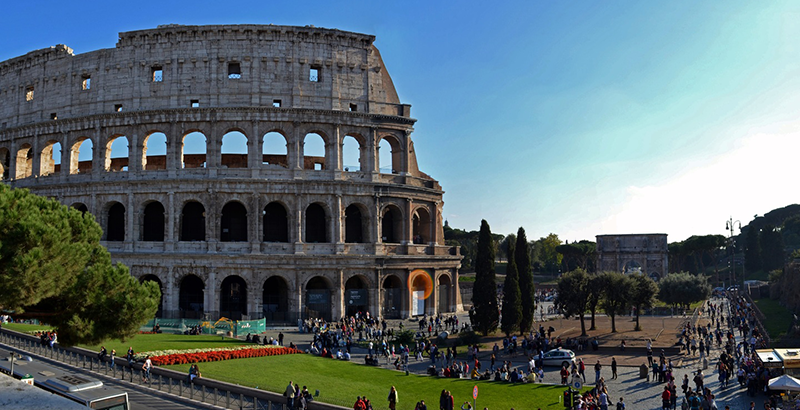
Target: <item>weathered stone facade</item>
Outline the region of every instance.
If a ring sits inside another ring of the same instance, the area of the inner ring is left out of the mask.
[[[409,105],[401,104],[372,36],[329,29],[264,25],[212,26],[171,26],[121,33],[116,47],[75,55],[63,44],[0,62],[0,173],[3,181],[93,214],[104,229],[104,242],[114,259],[129,266],[134,277],[158,281],[163,289],[162,317],[228,316],[236,319],[267,317],[268,321],[293,323],[298,317],[317,316],[335,318],[360,310],[391,317],[459,310],[457,270],[461,259],[456,248],[445,246],[442,228],[442,190],[438,182],[418,170],[411,135],[414,123]],[[357,166],[344,164],[346,141],[356,145]],[[325,154],[305,154],[306,146],[318,141]],[[380,164],[380,146],[391,151],[391,164]],[[267,152],[270,137],[283,152]],[[225,147],[242,140],[240,153]],[[430,297],[420,302],[418,298],[427,287]]]
[[[597,261],[597,271],[614,271],[626,273],[641,271],[657,281],[668,273],[668,251],[667,234],[625,234],[623,235],[596,235]]]

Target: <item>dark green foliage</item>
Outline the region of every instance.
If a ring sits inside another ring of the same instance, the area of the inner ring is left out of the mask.
[[[415,344],[416,340],[415,339],[415,332],[409,329],[405,329],[400,331],[394,332],[394,339],[392,340],[392,344],[397,345],[401,344],[402,345],[409,346]]]
[[[753,272],[761,269],[762,265],[761,260],[761,249],[760,247],[758,230],[750,226],[747,230],[745,238],[745,267],[748,271]]]
[[[470,314],[471,321],[475,329],[486,335],[497,329],[499,317],[497,298],[497,289],[494,266],[495,254],[495,243],[488,224],[485,220],[482,220],[477,245],[476,264],[475,262],[476,279],[474,287],[472,301],[474,310]]]
[[[596,274],[590,274],[588,281],[587,308],[591,314],[591,319],[590,330],[596,330],[595,317],[599,303],[604,290],[601,276]]]
[[[596,249],[596,243],[585,240],[579,242],[567,243],[556,247],[556,251],[563,256],[562,263],[562,267],[563,271],[569,271],[577,268],[581,268],[589,272],[595,271]]]
[[[641,311],[651,307],[656,303],[655,297],[658,292],[658,285],[646,275],[639,273],[628,276],[631,283],[630,295],[629,302],[631,306],[635,308],[636,322],[635,330],[641,330],[639,319]]]
[[[112,266],[109,253],[99,242],[102,231],[91,215],[61,205],[56,201],[30,194],[27,190],[16,189],[0,184],[0,309],[15,311],[16,318],[34,318],[44,321],[57,329],[60,343],[68,346],[78,343],[97,343],[108,338],[124,338],[135,334],[139,326],[155,315],[160,297],[158,285],[154,283],[141,284],[128,274],[127,268],[121,265]]]
[[[508,336],[516,331],[520,329],[520,323],[522,316],[521,296],[516,263],[514,259],[516,238],[507,241],[507,254],[513,256],[509,258],[503,292],[504,297],[503,299],[501,329]]]
[[[615,319],[617,315],[624,314],[627,310],[629,306],[628,298],[631,292],[631,281],[629,277],[620,272],[608,271],[600,274],[600,281],[603,291],[600,301],[600,305],[608,316],[611,318],[612,329],[612,333],[616,332]]]
[[[562,255],[555,250],[562,243],[557,234],[551,233],[547,237],[543,237],[533,243],[533,250],[532,250],[534,265],[538,265],[544,272],[553,273],[559,272],[558,271],[561,266]]]
[[[460,246],[460,252],[464,257],[462,260],[460,271],[463,272],[470,272],[474,270],[474,263],[476,256],[478,231],[469,231],[469,232],[459,229],[453,229],[447,225],[444,228],[444,233],[445,243],[450,246]]]
[[[557,296],[555,302],[556,307],[561,310],[565,317],[576,316],[580,317],[581,327],[581,335],[586,336],[586,330],[584,316],[587,306],[589,290],[589,276],[583,269],[578,269],[564,274],[559,278],[557,285]]]
[[[520,330],[522,334],[527,334],[532,328],[536,310],[534,281],[529,246],[524,228],[520,227],[517,234],[515,249],[515,260],[518,272],[520,292],[521,296],[521,310]]]
[[[714,264],[716,273],[717,268],[716,264],[719,259],[718,253],[722,251],[726,244],[726,238],[722,235],[694,235],[684,241],[672,243],[668,245],[668,249],[671,267],[674,270],[686,270],[692,273],[700,273],[705,272],[706,266],[710,264]]]
[[[785,261],[784,250],[784,246],[781,232],[776,229],[774,225],[766,225],[761,231],[759,238],[761,253],[762,270],[769,271],[783,268]]]
[[[687,272],[682,272],[678,273],[670,273],[659,281],[659,288],[658,297],[662,302],[676,306],[682,305],[687,306],[692,303],[707,299],[711,293],[711,286],[708,282],[707,277],[700,275],[694,275]]]

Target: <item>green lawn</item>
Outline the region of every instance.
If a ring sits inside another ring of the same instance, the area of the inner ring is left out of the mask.
[[[163,333],[161,334],[139,334],[125,341],[115,340],[110,340],[103,343],[109,353],[114,348],[120,357],[125,355],[128,348],[132,346],[135,352],[141,352],[158,350],[175,349],[209,348],[218,347],[228,347],[249,344],[237,339],[211,335],[193,335],[171,334]],[[99,351],[102,345],[78,345],[86,349]]]
[[[515,384],[439,378],[411,374],[407,376],[402,372],[339,361],[303,354],[296,354],[205,363],[198,364],[203,376],[236,384],[282,393],[290,380],[302,386],[306,385],[312,393],[319,388],[321,393],[318,400],[351,408],[356,397],[365,395],[372,401],[375,408],[385,408],[387,395],[392,384],[398,389],[400,408],[412,408],[419,399],[424,399],[429,408],[436,408],[442,389],[450,390],[455,398],[456,409],[466,400],[472,400],[472,390],[475,385],[479,387],[478,408],[542,408],[559,409],[564,407],[557,401],[565,388],[558,386],[549,386],[534,384]],[[189,365],[164,366],[172,370],[188,372]]]
[[[793,318],[792,312],[780,305],[778,301],[768,298],[763,298],[755,300],[756,305],[766,317],[764,325],[771,339],[775,340],[786,334],[792,322]]]
[[[21,323],[5,323],[1,325],[5,329],[7,329],[30,334],[37,331],[45,331],[50,330],[53,328],[48,325],[19,324]]]

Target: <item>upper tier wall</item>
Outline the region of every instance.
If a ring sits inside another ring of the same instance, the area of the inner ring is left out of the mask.
[[[260,106],[352,111],[406,117],[410,117],[410,105],[401,104],[372,36],[329,29],[264,25],[171,26],[121,33],[116,47],[74,55],[71,48],[61,45],[35,51],[0,63],[0,128],[8,128],[45,121],[124,111],[158,110],[193,107],[237,107]]]

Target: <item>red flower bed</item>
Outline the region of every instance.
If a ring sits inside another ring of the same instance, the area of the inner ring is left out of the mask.
[[[278,348],[263,349],[247,349],[228,351],[216,351],[193,353],[174,354],[150,357],[154,365],[190,364],[190,363],[209,362],[245,358],[304,353],[301,350],[284,347]]]

